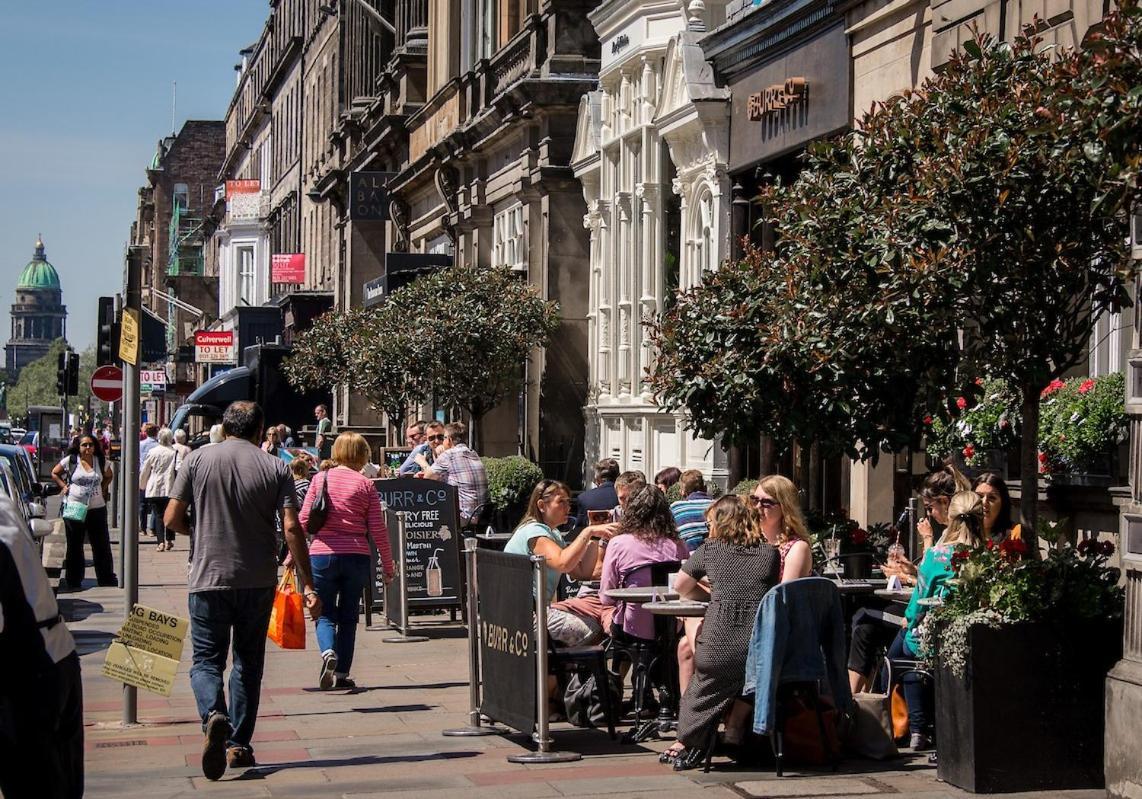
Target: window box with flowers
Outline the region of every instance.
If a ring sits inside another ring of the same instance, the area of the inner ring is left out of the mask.
[[[992,470],[1002,474],[1006,472],[1007,452],[1018,444],[1020,421],[1020,400],[1018,391],[1001,380],[977,378],[974,382],[974,390],[955,397],[948,403],[949,413],[946,418],[925,416],[927,454],[936,461],[951,456],[962,469],[969,472]]]
[[[1054,484],[1084,485],[1111,485],[1116,477],[1117,449],[1126,436],[1127,420],[1124,404],[1124,377],[1122,373],[1114,373],[1098,378],[1076,378],[1052,381],[1042,392],[1040,416],[1039,451],[1040,472]]]
[[[954,585],[941,606],[928,613],[919,631],[922,648],[936,667],[936,728],[940,779],[961,788],[981,793],[1102,787],[1103,781],[1104,684],[1107,673],[1121,655],[1123,598],[1118,570],[1106,565],[1115,548],[1109,541],[1084,540],[1076,546],[1058,545],[1042,560],[1026,559],[1024,541],[1011,539],[953,555]]]

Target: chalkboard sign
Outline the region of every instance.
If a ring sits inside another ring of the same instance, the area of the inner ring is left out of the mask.
[[[534,567],[529,557],[480,549],[476,553],[477,587],[479,605],[478,632],[481,672],[481,712],[493,719],[529,735],[536,725],[536,659],[534,625]]]
[[[411,453],[412,447],[385,447],[381,449],[381,458],[384,464],[388,466],[392,473],[396,473]]]
[[[455,607],[461,605],[462,596],[459,545],[459,525],[457,491],[455,487],[436,480],[400,477],[374,481],[381,500],[388,509],[387,524],[394,561],[398,561],[397,540],[399,533],[396,512],[405,512],[406,564],[406,584],[409,607]],[[385,591],[386,608],[394,608],[399,600],[396,580]],[[387,613],[392,620],[396,613]]]

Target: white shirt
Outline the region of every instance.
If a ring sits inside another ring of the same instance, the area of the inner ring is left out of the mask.
[[[84,502],[90,510],[105,507],[106,503],[103,497],[102,486],[103,474],[99,469],[99,461],[94,459],[92,468],[88,469],[81,458],[76,457],[76,467],[68,477],[68,489],[67,500],[75,502]],[[68,468],[71,455],[61,459],[60,464],[66,473]]]

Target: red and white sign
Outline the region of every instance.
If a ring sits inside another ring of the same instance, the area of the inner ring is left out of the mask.
[[[196,331],[195,336],[195,359],[197,363],[214,363],[231,364],[236,363],[234,348],[234,331]]]
[[[92,393],[100,400],[106,402],[118,402],[123,396],[123,376],[122,371],[118,366],[106,365],[97,368],[92,374],[91,383]]]
[[[273,254],[271,261],[271,282],[275,284],[304,284],[306,275],[305,260],[305,254]]]
[[[226,194],[227,200],[235,195],[248,194],[256,194],[261,191],[260,180],[255,179],[251,180],[226,180]]]

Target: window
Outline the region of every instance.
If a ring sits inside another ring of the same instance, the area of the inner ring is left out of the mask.
[[[256,282],[255,251],[253,246],[241,246],[236,249],[236,256],[238,283],[238,305],[256,305]]]
[[[524,207],[518,204],[495,215],[493,222],[493,255],[492,260],[494,266],[508,266],[515,270],[527,271],[528,261],[525,232],[523,219]]]
[[[189,189],[187,183],[175,183],[173,191],[173,204],[183,210],[189,209]]]

